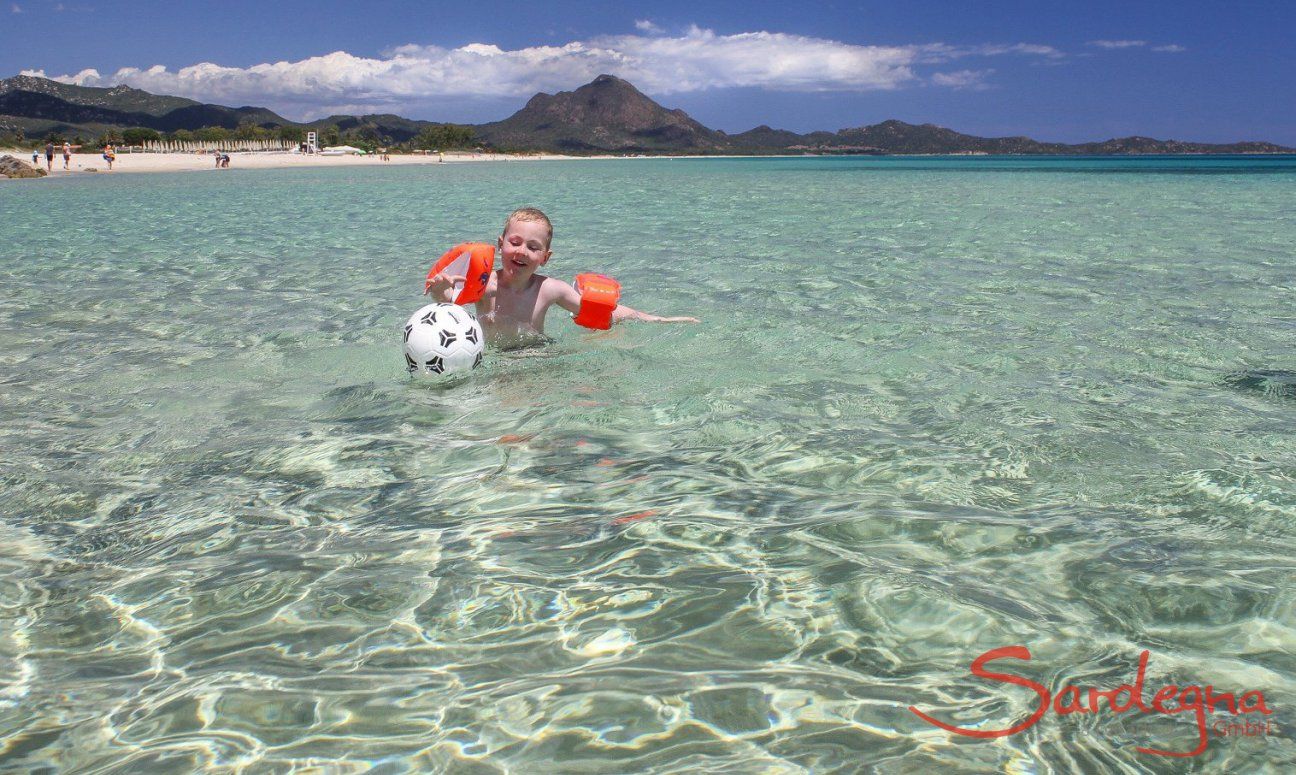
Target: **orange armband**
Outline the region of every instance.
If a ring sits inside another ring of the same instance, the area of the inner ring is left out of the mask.
[[[438,274],[444,272],[465,277],[465,282],[452,303],[466,305],[477,301],[483,296],[493,270],[495,247],[485,243],[461,243],[443,254],[429,272],[425,281],[424,294],[428,293],[433,278]]]
[[[618,304],[621,288],[620,284],[614,279],[601,274],[585,273],[576,276],[573,285],[581,297],[579,311],[574,317],[574,323],[591,329],[606,330],[611,327],[613,312]]]

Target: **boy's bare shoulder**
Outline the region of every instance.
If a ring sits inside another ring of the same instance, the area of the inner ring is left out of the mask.
[[[540,281],[540,292],[545,295],[552,296],[561,292],[563,287],[568,285],[562,281],[553,277],[537,274],[533,276]]]

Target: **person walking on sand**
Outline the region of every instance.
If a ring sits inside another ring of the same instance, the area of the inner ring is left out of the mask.
[[[70,170],[71,147],[69,143],[65,141],[62,148],[62,153],[65,170]]]
[[[45,153],[47,164],[47,172],[52,172],[52,166],[54,154],[54,146],[52,141],[47,141],[45,148]]]
[[[112,145],[106,143],[103,154],[103,158],[107,163],[109,172],[112,170],[116,155]]]
[[[37,168],[39,164],[39,148],[34,148],[32,154],[32,165]]]

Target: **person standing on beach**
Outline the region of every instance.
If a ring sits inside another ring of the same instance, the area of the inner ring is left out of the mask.
[[[38,167],[39,161],[39,149],[34,147],[32,154],[32,163],[34,167]]]
[[[106,144],[104,149],[103,156],[108,165],[108,170],[112,171],[114,161],[116,155],[112,145],[110,144]]]
[[[54,146],[52,141],[47,141],[45,148],[45,153],[47,164],[47,172],[52,172],[52,165],[54,154]]]
[[[71,148],[69,143],[65,141],[62,148],[62,152],[65,170],[70,170],[70,166]]]

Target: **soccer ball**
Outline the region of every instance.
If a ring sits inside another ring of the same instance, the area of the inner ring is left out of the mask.
[[[436,376],[471,370],[481,364],[484,348],[484,336],[478,321],[462,307],[448,303],[433,303],[425,306],[414,312],[403,328],[404,354],[407,370],[412,374],[424,374]]]

